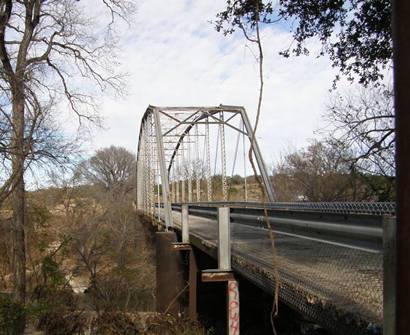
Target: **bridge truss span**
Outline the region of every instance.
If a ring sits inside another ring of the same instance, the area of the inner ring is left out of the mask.
[[[163,107],[149,106],[142,119],[140,129],[137,158],[137,208],[148,214],[160,216],[156,211],[164,211],[166,228],[173,226],[171,211],[172,203],[239,200],[246,201],[251,199],[261,201],[261,194],[265,195],[265,200],[274,201],[274,194],[264,161],[247,114],[243,107],[221,105],[212,107]],[[254,175],[253,166],[263,187],[261,191],[249,190],[246,174]],[[248,150],[252,146],[252,160],[249,159]],[[158,203],[163,204],[162,210]]]
[[[137,208],[152,218],[153,223],[180,234],[183,240],[177,247],[198,250],[218,260],[218,270],[211,275],[220,275],[222,270],[233,276],[239,274],[269,294],[278,294],[279,299],[308,319],[335,334],[379,334],[394,322],[394,311],[390,297],[395,289],[393,278],[395,269],[394,256],[395,217],[396,209],[395,203],[335,202],[307,202],[285,203],[275,202],[274,190],[248,117],[244,107],[220,105],[213,107],[148,107],[143,117],[140,128],[137,159]],[[203,273],[206,279],[214,269],[206,269]],[[254,149],[249,157],[250,146]]]

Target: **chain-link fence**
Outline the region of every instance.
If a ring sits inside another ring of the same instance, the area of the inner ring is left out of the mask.
[[[280,284],[279,296],[281,300],[308,318],[336,334],[378,334],[382,333],[383,313],[383,219],[381,213],[394,213],[394,204],[317,203],[319,204],[287,204],[287,209],[281,204],[276,207],[270,206],[266,213],[263,209],[254,208],[244,208],[239,204],[231,210],[231,222],[232,263],[235,270],[269,293],[274,293],[275,281],[279,280]],[[210,205],[204,206],[190,206],[190,232],[197,237],[201,248],[208,252],[217,246],[216,208]],[[274,239],[272,244],[266,222],[267,218],[274,232]],[[175,223],[179,221],[179,213],[175,213]],[[278,269],[278,277],[273,269]]]

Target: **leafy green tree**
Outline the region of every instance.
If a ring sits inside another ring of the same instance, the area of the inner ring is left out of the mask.
[[[392,55],[391,4],[390,0],[279,0],[277,4],[271,0],[227,0],[227,5],[225,10],[217,14],[216,29],[229,35],[238,28],[244,30],[255,27],[257,21],[265,24],[269,24],[280,21],[288,23],[294,38],[294,43],[287,49],[280,52],[285,57],[292,55],[305,55],[312,51],[306,47],[306,41],[312,38],[318,38],[323,45],[319,52],[320,56],[328,54],[333,66],[339,69],[342,75],[353,81],[356,77],[358,82],[365,85],[376,82],[383,78],[383,70],[391,64]],[[340,79],[336,76],[335,82]]]
[[[323,46],[320,55],[328,54],[334,67],[338,67],[342,74],[353,80],[355,74],[358,78],[359,83],[367,85],[371,82],[376,82],[384,76],[382,70],[391,63],[392,55],[391,10],[391,0],[280,0],[281,7],[279,11],[281,17],[292,20],[295,24],[293,32],[296,43],[295,47],[281,53],[287,57],[291,52],[297,55],[310,53],[304,42],[313,36],[319,38]]]

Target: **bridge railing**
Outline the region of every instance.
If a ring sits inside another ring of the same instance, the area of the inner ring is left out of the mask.
[[[323,212],[313,209],[308,210],[294,206],[290,209],[273,204],[267,211],[267,217],[261,204],[245,204],[249,207],[236,203],[213,203],[195,204],[174,204],[171,209],[182,212],[181,229],[185,241],[189,241],[192,217],[200,217],[211,219],[208,224],[218,223],[218,264],[229,264],[225,269],[231,268],[231,253],[245,257],[256,257],[248,252],[258,253],[262,248],[263,240],[250,240],[250,243],[259,243],[248,249],[243,249],[247,237],[242,234],[239,238],[238,227],[249,227],[258,231],[265,229],[268,219],[275,234],[275,243],[279,258],[275,263],[279,270],[284,285],[281,299],[328,327],[341,327],[341,333],[351,328],[344,328],[337,322],[332,326],[328,308],[342,309],[360,324],[356,326],[349,325],[359,333],[370,334],[381,330],[384,322],[386,330],[394,321],[394,304],[391,300],[394,284],[393,275],[395,270],[394,257],[394,233],[395,221],[393,215],[368,214],[376,209],[380,211],[380,204],[364,206],[368,212],[358,214],[357,212],[342,213],[335,211]],[[289,279],[292,284],[298,283],[300,292],[307,291],[311,296],[307,302],[287,287]],[[222,216],[217,214],[225,210],[225,220],[220,220]],[[316,307],[321,300],[327,307]],[[229,222],[224,227],[223,222]],[[262,266],[272,266],[266,263]],[[225,267],[218,265],[221,270]]]
[[[226,271],[237,266],[232,261],[232,255],[249,258],[268,271],[275,267],[281,270],[281,299],[314,320],[319,320],[329,328],[335,328],[332,311],[328,305],[349,309],[355,315],[365,315],[358,322],[365,320],[380,326],[383,312],[392,319],[392,302],[383,309],[382,304],[388,304],[388,294],[383,301],[383,292],[394,290],[394,282],[390,280],[396,266],[393,261],[394,241],[391,231],[394,227],[395,203],[273,203],[274,191],[257,143],[253,138],[252,128],[243,106],[221,106],[211,107],[161,107],[149,106],[141,123],[137,162],[137,208],[161,222],[167,230],[182,229],[182,243],[188,243],[192,235],[189,215],[213,220],[207,222],[217,229],[218,270]],[[260,178],[269,203],[250,203],[251,195],[247,177],[250,166],[247,153],[252,142],[255,164]],[[239,169],[243,184],[235,189],[241,201],[230,202],[230,180]],[[248,273],[253,280],[273,291],[275,279],[260,279],[265,275]],[[180,225],[174,225],[175,211],[182,211]],[[271,264],[273,254],[269,248],[274,244],[278,252],[278,258]],[[268,241],[266,231],[271,228],[275,235],[275,242]],[[349,330],[340,328],[336,332],[347,334]],[[235,140],[226,140],[229,130]],[[358,334],[366,333],[361,323]],[[307,293],[301,299],[300,292]],[[236,160],[242,156],[242,163]]]
[[[301,238],[316,240],[321,242],[369,251],[376,252],[381,252],[383,249],[383,216],[379,214],[370,214],[379,207],[375,204],[373,209],[369,204],[367,213],[363,211],[359,214],[354,211],[348,214],[341,212],[340,208],[336,211],[320,211],[314,207],[307,211],[304,207],[290,206],[285,206],[285,204],[274,204],[224,203],[220,203],[206,203],[202,204],[194,203],[184,205],[178,204],[171,205],[173,210],[181,211],[181,206],[189,206],[190,213],[194,215],[211,218],[217,218],[217,213],[220,206],[230,207],[230,220],[234,223],[248,225],[253,227],[267,229],[267,219],[275,232]]]
[[[217,221],[218,227],[218,237],[217,241],[218,257],[218,271],[231,271],[231,222],[230,207],[219,207],[215,209],[215,217]],[[189,213],[194,214],[194,216],[196,212],[191,210],[193,209],[186,204],[183,204],[179,206],[173,206],[174,209],[178,208],[181,212],[181,229],[182,243],[190,243],[189,236]]]

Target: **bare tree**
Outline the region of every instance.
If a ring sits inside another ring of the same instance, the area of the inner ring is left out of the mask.
[[[2,115],[10,115],[11,133],[10,145],[11,167],[10,177],[4,182],[7,190],[12,190],[14,252],[15,296],[17,301],[24,303],[26,294],[25,263],[25,238],[24,234],[25,216],[25,196],[24,173],[27,167],[27,156],[32,154],[32,142],[35,122],[31,125],[26,123],[27,116],[41,114],[50,101],[61,101],[65,98],[70,109],[81,119],[96,120],[96,103],[93,97],[98,90],[114,89],[119,91],[122,85],[121,78],[112,66],[116,64],[115,45],[112,32],[112,26],[116,17],[124,18],[132,8],[129,1],[101,0],[101,7],[107,9],[110,18],[107,24],[107,34],[103,34],[101,17],[93,19],[82,3],[74,0],[27,0],[21,1],[5,0],[0,2],[0,58],[2,65],[0,72],[0,88],[2,99],[8,102]],[[79,86],[79,80],[83,80],[83,84]]]
[[[288,153],[277,163],[272,167],[272,179],[275,189],[276,201],[393,201],[394,193],[389,179],[384,176],[379,176],[358,170],[352,163],[356,156],[355,149],[339,143],[314,141],[307,147]]]
[[[386,177],[393,177],[395,173],[395,146],[393,92],[389,87],[380,85],[376,87],[370,87],[366,88],[360,87],[355,90],[351,90],[344,93],[334,93],[327,108],[327,112],[324,117],[329,122],[329,126],[327,130],[330,134],[330,140],[335,143],[342,143],[347,147],[351,148],[355,151],[355,155],[350,159],[351,164],[358,170],[364,173],[379,175]]]
[[[332,146],[321,142],[315,141],[306,148],[287,154],[280,163],[275,166],[273,176],[273,180],[278,199],[280,201],[342,201],[351,200],[353,191],[350,166],[347,162],[352,152],[344,148]]]
[[[197,178],[201,180],[206,178],[206,168],[204,163],[202,159],[197,159],[195,160],[189,161],[181,163],[176,172],[176,176],[181,178],[185,180],[189,178],[193,179],[191,180],[196,180]]]
[[[77,155],[80,151],[80,146],[81,142],[80,137],[69,138],[65,135],[63,130],[54,119],[54,115],[56,112],[56,102],[50,101],[40,109],[35,109],[26,115],[25,120],[26,129],[25,134],[26,143],[24,172],[30,172],[35,178],[36,172],[52,170],[56,173],[58,171],[62,173],[71,166]],[[11,111],[5,108],[0,110],[0,192],[0,208],[5,199],[9,196],[12,190],[15,171],[13,172],[12,167],[13,149],[12,144],[13,132],[13,125],[11,121]]]
[[[117,193],[126,194],[134,188],[133,179],[135,175],[135,165],[136,163],[134,154],[133,154],[123,147],[110,146],[110,147],[98,150],[92,157],[84,162],[80,167],[80,172],[85,179],[85,180],[94,184],[103,186],[106,190],[113,191],[116,195]]]

